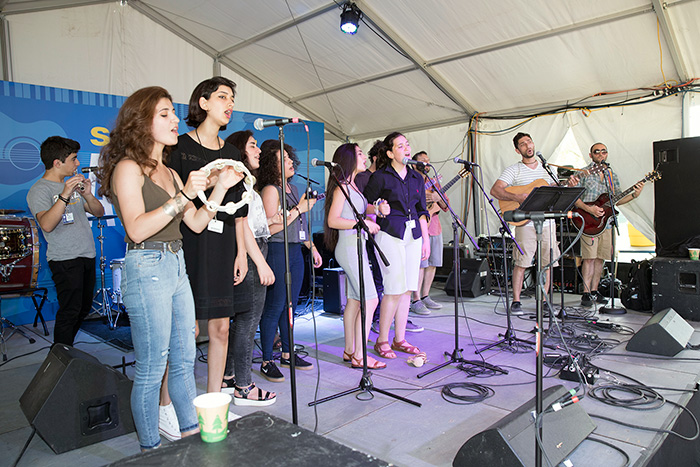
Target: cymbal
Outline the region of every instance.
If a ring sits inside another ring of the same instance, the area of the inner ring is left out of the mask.
[[[104,215],[100,217],[88,216],[88,221],[105,220],[109,220],[114,219],[119,217],[116,215]]]
[[[25,211],[26,210],[10,209],[0,209],[0,215],[11,215],[15,214],[24,213]]]

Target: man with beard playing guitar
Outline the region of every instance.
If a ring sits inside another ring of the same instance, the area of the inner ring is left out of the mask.
[[[553,184],[549,175],[536,156],[534,143],[529,134],[518,132],[513,139],[516,153],[522,157],[521,161],[506,168],[490,190],[491,195],[500,200],[501,211],[516,209],[528,196],[530,192],[537,186]],[[525,221],[515,227],[515,239],[524,251],[522,255],[516,248],[513,252],[514,263],[512,277],[513,299],[510,310],[515,315],[523,315],[520,299],[525,270],[531,266],[536,252],[537,238],[534,226],[531,221]],[[555,229],[553,220],[548,220],[543,224],[542,239],[542,260],[544,266],[550,262],[550,243],[553,257],[559,257],[559,250],[556,240]],[[545,290],[549,290],[549,284],[551,273],[551,267],[547,272]],[[544,311],[549,311],[546,302]],[[513,205],[506,209],[507,204]],[[558,266],[556,262],[552,267]]]
[[[597,236],[589,236],[584,234],[581,238],[582,271],[584,286],[584,292],[581,299],[581,306],[588,307],[592,305],[594,301],[600,304],[607,304],[607,299],[597,291],[602,272],[604,262],[612,258],[612,226],[608,224],[604,230]],[[620,184],[618,176],[609,168],[603,172],[580,177],[576,175],[570,177],[568,182],[569,186],[575,186],[581,183],[585,190],[581,198],[575,202],[576,207],[599,219],[606,211],[600,206],[594,203],[603,193],[608,193],[611,197],[620,191]],[[607,147],[601,143],[596,143],[591,147],[589,155],[592,161],[584,170],[605,162],[608,155]],[[622,205],[638,197],[643,189],[643,182],[639,182],[634,186],[634,190],[628,195],[617,201],[616,205]],[[608,185],[611,181],[613,193],[609,193]]]

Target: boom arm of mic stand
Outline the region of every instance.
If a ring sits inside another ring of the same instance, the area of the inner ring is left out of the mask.
[[[441,190],[437,189],[435,191],[440,197],[443,202],[444,202],[454,221],[467,236],[477,251],[479,250],[478,244],[473,237],[468,231],[466,227],[463,223],[459,217],[453,210],[449,202],[444,195]],[[435,174],[435,178],[438,179],[438,174],[435,168],[430,164],[425,164],[434,170],[433,171]],[[431,180],[431,184],[435,187],[435,185]]]
[[[501,223],[503,229],[510,237],[513,241],[514,244],[519,251],[521,255],[524,255],[524,251],[518,243],[509,227],[507,222],[503,218],[501,214],[498,210],[493,203],[493,199],[487,195],[482,185],[470,167],[468,169],[472,174],[472,180],[474,180],[482,193],[483,197],[486,199]]]

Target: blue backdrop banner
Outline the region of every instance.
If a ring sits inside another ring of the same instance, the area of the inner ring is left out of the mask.
[[[44,167],[40,159],[40,145],[49,136],[58,135],[78,141],[81,146],[78,158],[82,167],[97,166],[100,148],[108,143],[110,131],[125,97],[112,95],[10,82],[0,81],[0,211],[0,229],[11,230],[18,221],[29,225],[33,221],[26,202],[27,191],[44,174]],[[312,158],[324,159],[324,125],[316,121],[304,124],[291,124],[284,127],[285,142],[295,148],[301,163],[297,173],[313,180],[312,186],[319,192],[325,191],[324,167],[309,167]],[[113,287],[112,262],[123,257],[125,251],[124,230],[117,218],[101,222],[105,263],[105,288]],[[234,111],[226,131],[220,133],[223,138],[234,132],[246,129],[254,131],[259,144],[268,139],[278,139],[279,133],[277,126],[258,131],[253,130],[253,122],[258,118],[280,118],[273,116]],[[42,233],[38,228],[40,241],[33,248],[39,248],[39,262],[37,286],[49,288],[49,298],[43,310],[46,320],[54,319],[57,306],[55,291],[45,256],[46,244]],[[32,301],[27,298],[2,298],[0,313],[16,324],[25,324],[33,321],[35,313]],[[310,223],[314,232],[323,231],[323,207],[320,201],[311,212]],[[12,259],[0,259],[1,280],[12,283],[16,280],[17,268],[6,277]],[[187,105],[175,103],[175,108],[180,121],[180,134],[190,130],[184,122],[187,112]],[[98,253],[100,256],[99,231],[96,221],[91,223]],[[307,181],[296,175],[291,181],[302,191],[306,188]],[[114,214],[113,206],[105,199],[99,199],[105,205],[105,215]],[[96,275],[98,289],[101,282],[98,257]],[[24,260],[32,269],[31,257]]]

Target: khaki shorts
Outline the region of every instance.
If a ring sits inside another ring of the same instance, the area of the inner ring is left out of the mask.
[[[527,268],[533,265],[536,252],[537,238],[534,226],[531,224],[515,227],[515,238],[525,254],[521,255],[517,247],[513,246],[513,257],[515,266]],[[556,224],[550,222],[546,222],[543,228],[542,239],[542,266],[546,266],[550,261],[550,242],[552,245],[554,258],[557,258],[560,254],[556,237]],[[559,266],[557,261],[552,267]]]
[[[584,235],[581,238],[581,255],[584,260],[591,259],[597,259],[610,260],[612,257],[612,229],[605,229],[599,236],[591,237]]]

